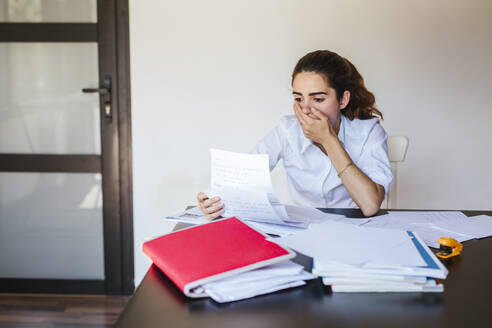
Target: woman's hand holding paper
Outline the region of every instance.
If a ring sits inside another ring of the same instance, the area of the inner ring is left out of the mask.
[[[197,196],[198,204],[199,207],[207,219],[214,219],[220,216],[224,211],[224,204],[220,200],[218,196],[210,198],[203,192],[199,192]]]

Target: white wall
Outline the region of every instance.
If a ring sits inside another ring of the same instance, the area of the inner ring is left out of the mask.
[[[411,141],[406,161],[399,168],[398,207],[403,208],[426,209],[492,209],[492,179],[488,169],[492,160],[492,133],[488,126],[492,120],[492,107],[489,96],[492,92],[492,5],[491,1],[423,0],[401,1],[392,0],[350,1],[317,0],[181,1],[146,0],[130,2],[134,200],[135,262],[137,284],[151,263],[140,251],[143,240],[169,231],[173,226],[163,222],[163,217],[194,203],[195,195],[209,184],[209,147],[246,152],[279,121],[280,116],[291,113],[290,74],[297,60],[307,52],[318,49],[330,49],[348,58],[359,68],[385,117],[384,125],[388,133],[406,135]]]

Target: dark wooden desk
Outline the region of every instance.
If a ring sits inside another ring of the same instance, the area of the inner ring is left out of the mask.
[[[444,294],[408,293],[395,293],[379,294],[367,293],[345,294],[332,294],[329,288],[324,286],[319,279],[310,282],[305,286],[278,292],[232,303],[220,304],[208,299],[187,299],[155,266],[151,266],[144,279],[127,305],[117,322],[116,327],[197,327],[201,328],[218,327],[250,328],[255,327],[405,327],[413,328],[432,327],[492,327],[492,237],[465,242],[462,255],[447,262],[448,276],[444,282],[445,290]],[[298,255],[295,260],[310,270],[312,260],[306,256]],[[492,211],[463,211],[467,215],[492,214]],[[329,210],[331,212],[359,214],[358,210]]]

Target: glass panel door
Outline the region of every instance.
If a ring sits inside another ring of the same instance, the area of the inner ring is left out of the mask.
[[[96,0],[0,0],[0,22],[87,22],[95,23],[97,20],[97,5]]]
[[[120,238],[124,228],[127,237],[131,228],[121,223],[121,211],[128,212],[132,205],[120,207],[120,184],[123,176],[120,172],[128,169],[128,157],[123,158],[124,166],[120,167],[120,145],[117,83],[119,79],[116,50],[117,20],[128,13],[127,6],[118,13],[116,0],[0,0],[0,291],[18,292],[8,286],[13,284],[35,286],[39,282],[52,286],[72,286],[68,288],[56,288],[57,292],[85,292],[79,286],[91,286],[91,292],[118,294],[133,289],[133,271],[127,269],[134,261],[123,257],[121,248],[129,249],[126,239]]]
[[[0,264],[0,278],[86,279],[104,279],[103,231],[102,216],[102,191],[100,174],[64,173],[0,173]]]
[[[82,94],[81,87],[98,87],[98,60],[97,43],[0,43],[0,124],[0,153],[56,154],[101,154],[99,110],[99,94]]]

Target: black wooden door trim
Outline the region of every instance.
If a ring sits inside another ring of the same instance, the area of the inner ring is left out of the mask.
[[[121,294],[122,278],[121,270],[122,266],[122,258],[120,246],[121,240],[119,168],[119,134],[118,130],[119,106],[115,92],[111,92],[112,119],[106,119],[102,110],[100,114],[101,134],[101,147],[103,156],[102,167],[103,172],[102,181],[103,203],[103,223],[104,245],[105,289],[107,294]],[[117,73],[115,59],[116,55],[115,34],[115,10],[114,1],[97,1],[99,44],[99,81],[103,81],[106,75],[115,77]],[[117,89],[119,85],[113,78],[112,88]],[[100,96],[100,107],[104,106],[104,99]]]
[[[129,23],[129,15],[128,0],[116,0],[116,26],[117,60],[117,75],[116,79],[118,86],[118,92],[119,118],[118,122],[119,132],[119,157],[120,179],[120,212],[122,271],[122,294],[127,295],[133,294],[135,288],[134,281],[134,253],[133,230],[133,199],[132,176],[132,153],[131,112],[130,66]]]
[[[97,23],[0,23],[0,42],[98,42]]]
[[[0,172],[36,172],[69,173],[101,173],[101,156],[97,155],[63,155],[41,154],[0,154]]]
[[[133,235],[131,153],[131,126],[129,66],[129,39],[128,0],[100,1],[98,3],[98,17],[99,52],[108,55],[99,58],[100,72],[100,81],[107,75],[113,76],[113,86],[118,92],[112,94],[113,118],[107,121],[101,111],[101,126],[102,154],[111,160],[102,160],[103,181],[104,217],[104,243],[106,286],[106,294],[133,294],[134,284]],[[112,56],[117,60],[108,60]]]

